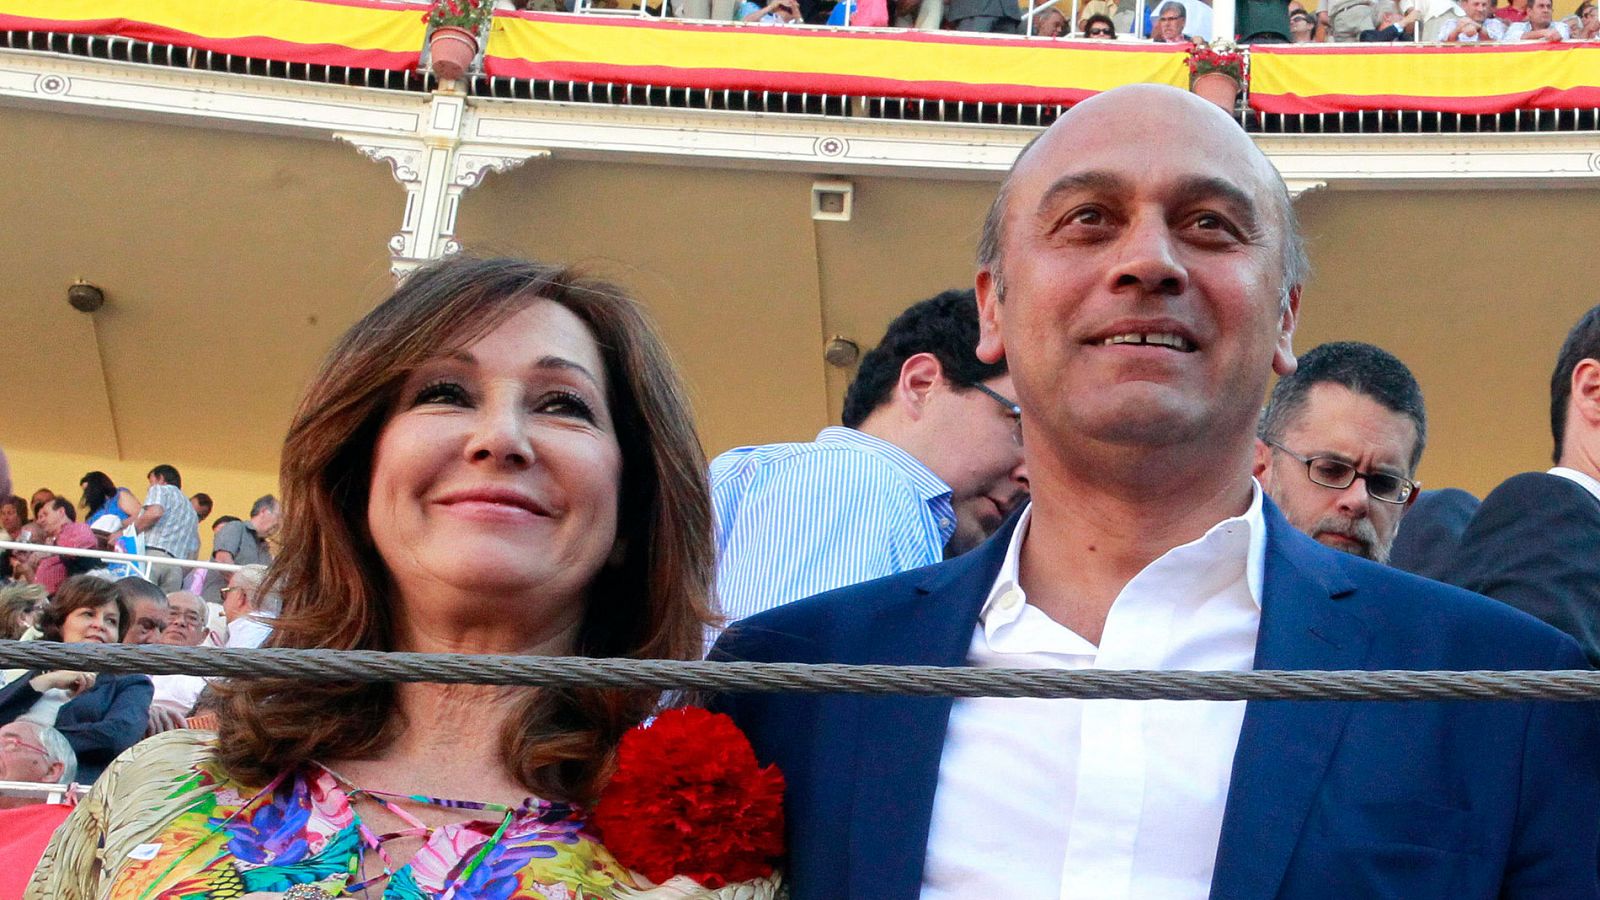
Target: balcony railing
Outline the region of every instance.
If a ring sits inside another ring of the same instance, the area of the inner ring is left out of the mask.
[[[465,88],[474,95],[509,99],[1032,127],[1046,125],[1072,104],[1098,91],[1131,82],[1188,83],[1183,45],[921,32],[684,22],[657,18],[497,12],[485,54]],[[1514,45],[1270,45],[1248,48],[1250,83],[1238,115],[1246,128],[1272,134],[1392,133],[1397,134],[1600,131],[1600,43]],[[149,22],[118,15],[118,0],[79,0],[74,18],[61,18],[48,0],[0,0],[0,47],[163,66],[416,92],[436,87],[419,65],[425,32],[419,5],[351,0],[256,0],[218,18],[212,0],[163,0],[143,6]]]

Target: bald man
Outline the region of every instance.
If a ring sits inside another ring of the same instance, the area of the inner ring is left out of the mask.
[[[722,659],[1059,669],[1582,669],[1576,642],[1514,609],[1323,546],[1290,526],[1252,477],[1255,424],[1270,375],[1291,373],[1306,259],[1283,180],[1232,119],[1190,93],[1146,84],[1103,93],[1074,107],[1022,154],[994,202],[979,249],[980,359],[1007,359],[1018,394],[1033,503],[985,544],[957,560],[793,603],[728,630],[715,652]],[[1291,900],[1338,897],[1595,897],[1600,833],[1600,737],[1593,708],[1572,704],[1050,701],[788,693],[726,696],[720,702],[788,781],[789,871],[794,898],[1117,898]]]

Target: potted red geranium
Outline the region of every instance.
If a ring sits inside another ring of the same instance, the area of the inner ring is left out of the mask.
[[[1231,113],[1235,110],[1236,100],[1247,80],[1245,55],[1229,41],[1196,41],[1189,50],[1188,64],[1191,74],[1191,91]]]
[[[433,73],[440,81],[456,81],[464,76],[479,51],[479,35],[492,17],[494,0],[433,0],[431,7],[423,17],[430,29],[429,40],[429,57]]]

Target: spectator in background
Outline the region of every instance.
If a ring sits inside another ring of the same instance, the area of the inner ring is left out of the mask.
[[[214,506],[212,498],[206,493],[201,492],[194,495],[190,500],[190,504],[197,517],[197,523],[205,521],[210,515]]]
[[[13,582],[32,583],[39,552],[15,550],[5,553],[6,567],[4,571]],[[41,527],[35,522],[29,522],[22,527],[15,539],[20,543],[36,544],[44,542]]]
[[[162,731],[181,725],[183,718],[189,715],[207,682],[203,677],[191,675],[173,674],[152,676],[154,690],[148,727],[151,732]],[[200,646],[209,632],[206,627],[208,612],[206,605],[198,596],[188,592],[175,592],[168,595],[168,622],[158,643],[170,646]]]
[[[1569,26],[1569,30],[1576,40],[1593,40],[1600,35],[1600,9],[1594,0],[1584,0],[1576,10],[1577,27]]]
[[[1117,39],[1115,24],[1111,18],[1102,14],[1090,16],[1084,24],[1083,31],[1086,38],[1093,39]]]
[[[766,24],[796,24],[801,22],[802,16],[797,0],[771,0],[762,5],[753,0],[744,0],[740,3],[737,13],[739,20],[747,23]]]
[[[41,797],[0,796],[0,898],[20,897],[50,838],[72,810],[72,804],[64,802],[44,803]],[[67,740],[56,729],[23,722],[14,722],[0,727],[0,780],[65,785],[71,784],[77,776],[77,758]]]
[[[947,0],[946,17],[952,28],[959,31],[1016,34],[1022,31],[1022,7],[1014,0]]]
[[[1573,36],[1565,23],[1553,21],[1553,0],[1528,0],[1525,19],[1521,21],[1513,21],[1507,26],[1503,40],[1509,41],[1524,40],[1540,40],[1550,42],[1569,40]]]
[[[1467,15],[1454,19],[1450,25],[1443,30],[1440,40],[1447,42],[1466,42],[1497,41],[1503,39],[1506,31],[1506,25],[1490,16],[1491,0],[1461,0]]]
[[[1287,43],[1291,41],[1288,0],[1237,0],[1235,31],[1241,43],[1254,44]],[[1206,40],[1211,36],[1205,35]]]
[[[1317,18],[1312,14],[1302,9],[1291,13],[1290,22],[1291,42],[1296,43],[1304,43],[1313,41],[1317,26]]]
[[[674,14],[678,17],[726,22],[734,20],[738,4],[737,0],[674,0],[672,7]]]
[[[1495,0],[1491,0],[1491,15],[1508,26],[1529,20],[1531,3],[1527,0],[1507,0],[1506,6],[1494,6]]]
[[[8,584],[0,590],[0,639],[18,640],[35,627],[38,618],[48,606],[49,598],[44,588],[36,584],[19,584]]]
[[[1365,42],[1390,42],[1409,41],[1413,39],[1418,12],[1414,5],[1402,14],[1391,0],[1380,0],[1378,5],[1380,24],[1378,28],[1364,31],[1359,35],[1359,40]]]
[[[939,30],[942,25],[944,0],[893,0],[891,5],[892,13],[892,23],[895,27],[928,31]]]
[[[1332,41],[1355,41],[1361,32],[1379,28],[1378,0],[1334,0],[1329,9],[1329,19]]]
[[[723,612],[730,622],[816,593],[923,566],[970,549],[995,530],[1026,495],[1026,476],[1019,439],[1020,416],[1005,363],[982,363],[975,355],[979,321],[973,292],[951,290],[913,305],[890,324],[880,344],[864,357],[845,398],[841,426],[822,429],[815,441],[737,448],[723,454],[710,464],[715,536],[719,556],[716,582]]]
[[[44,504],[56,497],[55,493],[47,488],[39,488],[32,496],[30,500],[30,506],[33,514],[33,518],[37,518],[39,511]]]
[[[1561,347],[1551,381],[1550,413],[1556,466],[1543,473],[1522,473],[1507,480],[1486,497],[1462,535],[1460,549],[1449,579],[1452,583],[1497,599],[1540,618],[1577,638],[1592,662],[1600,665],[1600,441],[1600,305],[1581,316]]]
[[[1175,0],[1164,0],[1156,9],[1151,36],[1152,41],[1159,43],[1181,43],[1187,40],[1184,33],[1187,25],[1187,14],[1183,5]]]
[[[119,579],[115,584],[131,619],[131,624],[122,640],[124,644],[139,645],[160,643],[161,636],[167,626],[170,613],[167,596],[153,583],[141,577],[132,576]]]
[[[40,524],[46,539],[52,544],[66,525],[78,521],[75,507],[64,498],[54,497],[42,504],[36,516],[36,521]]]
[[[145,735],[151,696],[151,681],[145,675],[111,675],[60,670],[31,672],[0,689],[0,723],[24,719],[53,726],[65,736],[77,754],[82,782],[90,784],[110,761]],[[124,638],[130,619],[115,585],[91,576],[77,576],[64,582],[40,623],[43,641],[114,643]]]
[[[225,515],[217,518],[213,523],[211,527],[214,535],[223,527],[230,523],[243,521],[238,517],[229,515]]]
[[[279,605],[275,598],[262,593],[267,571],[266,565],[248,565],[232,574],[227,587],[223,589],[223,608],[227,621],[225,646],[252,648],[261,647],[272,632],[271,620],[277,617]]]
[[[173,466],[162,464],[148,472],[149,489],[143,508],[135,520],[136,531],[143,536],[146,554],[181,559],[194,559],[199,549],[198,518],[188,499],[181,490],[181,475]],[[149,578],[168,593],[179,589],[183,582],[184,570],[178,566],[151,564]]]
[[[1456,20],[1467,15],[1466,9],[1456,0],[1412,0],[1408,3],[1416,12],[1419,40],[1430,42],[1439,41]]]
[[[273,495],[264,495],[252,504],[249,522],[233,522],[214,533],[212,562],[241,565],[269,565],[273,559],[269,539],[276,533],[281,522],[278,500]],[[225,573],[213,570],[206,574],[202,596],[207,602],[223,604],[222,590],[228,579]]]
[[[115,579],[100,560],[85,556],[57,554],[39,559],[33,580],[53,595],[64,580],[77,575],[88,575],[110,581]],[[61,529],[54,542],[58,547],[76,549],[95,549],[99,543],[91,529],[82,523],[69,522]]]
[[[1051,38],[1064,36],[1068,30],[1068,25],[1066,17],[1057,7],[1050,7],[1036,14],[1034,18],[1034,35]]]
[[[6,539],[14,539],[16,535],[20,534],[21,529],[29,520],[27,502],[18,496],[0,494],[6,498],[0,501],[0,528],[10,537]]]
[[[98,471],[90,471],[79,480],[83,493],[80,503],[85,511],[84,522],[92,523],[106,515],[113,515],[121,522],[126,522],[139,512],[140,506],[134,494],[126,488],[117,487],[105,473]]]

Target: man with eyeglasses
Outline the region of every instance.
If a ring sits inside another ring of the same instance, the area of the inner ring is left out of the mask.
[[[842,427],[824,428],[814,441],[735,448],[716,458],[710,468],[718,562],[717,591],[723,615],[732,622],[810,595],[931,564],[966,551],[994,532],[1026,496],[1027,481],[1020,436],[1021,411],[1005,363],[982,363],[975,355],[978,327],[974,293],[951,290],[911,306],[890,324],[881,342],[863,358],[842,404]]]
[[[1277,381],[1260,421],[1254,467],[1256,478],[1292,525],[1327,546],[1379,562],[1386,562],[1403,514],[1415,498],[1418,486],[1412,479],[1425,447],[1426,425],[1422,392],[1410,370],[1390,353],[1368,343],[1340,342],[1318,346],[1301,357],[1297,371]]]

